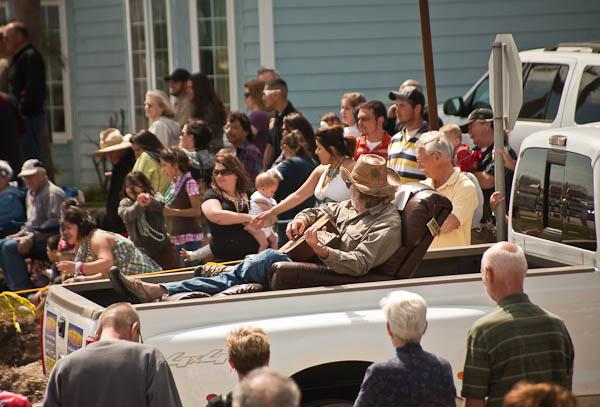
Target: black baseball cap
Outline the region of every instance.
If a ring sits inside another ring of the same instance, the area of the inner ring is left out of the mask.
[[[177,68],[173,70],[169,76],[165,76],[164,79],[166,81],[171,81],[169,80],[178,81],[186,81],[190,79],[191,75],[189,71],[185,69],[181,68]]]
[[[476,121],[488,121],[493,119],[493,113],[491,109],[485,108],[477,108],[470,113],[468,117],[466,122],[461,125],[460,128],[463,133],[468,133],[468,125]]]
[[[395,91],[389,91],[389,99],[392,100],[408,101],[414,106],[418,105],[425,106],[425,98],[423,94],[417,87],[413,86],[406,86],[397,92]]]

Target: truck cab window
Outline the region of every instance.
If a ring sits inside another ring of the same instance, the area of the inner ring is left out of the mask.
[[[565,81],[568,71],[568,65],[548,64],[532,64],[529,68],[524,70],[523,75],[524,88],[523,89],[523,104],[519,116],[520,119],[538,120],[540,121],[551,122],[555,119],[558,110]]]
[[[600,66],[587,66],[584,70],[578,92],[575,116],[575,122],[579,124],[589,123],[593,122],[600,121]]]
[[[568,152],[565,170],[564,191],[564,236],[563,243],[567,244],[591,251],[595,251],[597,246],[596,238],[595,223],[593,176],[590,158],[584,156]]]
[[[516,187],[513,205],[512,226],[515,232],[560,242],[569,245],[592,251],[596,250],[596,242],[593,181],[591,162],[589,158],[578,154],[549,151],[542,149],[532,148],[524,151],[516,176]]]
[[[540,236],[543,228],[542,221],[543,206],[544,201],[546,161],[547,150],[532,148],[524,151],[521,159],[516,178],[512,217],[512,225],[515,231],[521,233],[536,236]]]

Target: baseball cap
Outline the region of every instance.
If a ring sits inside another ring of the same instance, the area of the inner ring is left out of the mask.
[[[178,81],[187,81],[191,76],[190,72],[185,69],[181,68],[177,68],[173,70],[169,76],[165,76],[164,79],[166,81],[171,81],[169,80]]]
[[[468,117],[466,122],[459,127],[463,133],[468,133],[468,125],[476,121],[487,121],[493,119],[493,113],[491,109],[485,108],[477,108],[470,113]]]
[[[389,99],[392,100],[409,101],[414,107],[418,104],[425,106],[425,98],[423,94],[417,87],[413,86],[406,86],[397,92],[395,91],[389,91]]]
[[[17,175],[20,177],[30,176],[33,175],[42,170],[45,171],[45,167],[44,165],[40,160],[36,159],[30,159],[26,161],[25,161],[22,167],[21,172]]]

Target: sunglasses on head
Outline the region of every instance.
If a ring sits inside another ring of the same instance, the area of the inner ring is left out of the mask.
[[[272,94],[276,93],[280,91],[280,89],[274,89],[268,90],[267,89],[263,90],[263,96],[268,96]]]
[[[220,170],[216,169],[212,171],[214,176],[222,175],[224,176],[233,174],[233,171],[232,171],[228,169],[224,169]]]

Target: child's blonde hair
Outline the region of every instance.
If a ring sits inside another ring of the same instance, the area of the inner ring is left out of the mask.
[[[459,126],[455,124],[445,124],[439,129],[452,145],[452,140],[458,140],[460,145],[461,142],[462,144],[462,132]]]
[[[257,190],[262,187],[276,186],[279,183],[277,179],[273,176],[266,172],[265,172],[258,174],[255,180],[255,186]]]

